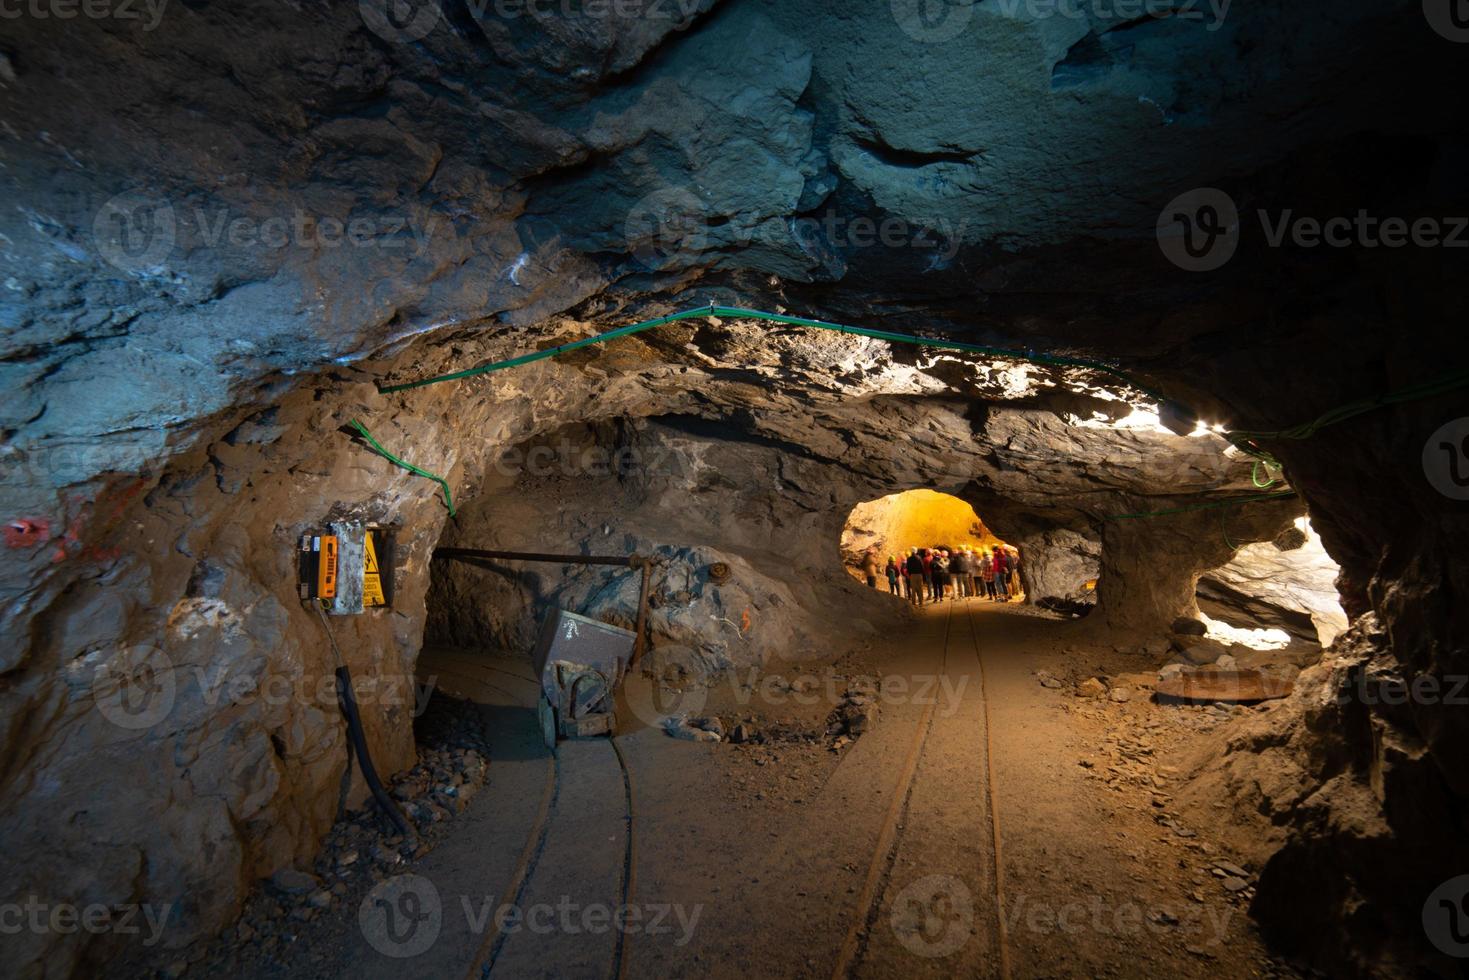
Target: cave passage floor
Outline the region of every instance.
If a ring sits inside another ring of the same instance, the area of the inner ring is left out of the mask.
[[[1037,669],[1075,677],[1099,670],[1139,669],[1135,663],[1081,662],[1073,644],[1085,626],[975,600],[928,607],[913,620],[882,628],[870,649],[823,664],[768,664],[759,675],[743,674],[680,707],[773,733],[786,726],[818,731],[852,676],[882,677],[881,716],[868,733],[833,751],[830,737],[746,744],[691,742],[668,737],[655,723],[617,738],[563,743],[554,759],[543,746],[532,704],[537,689],[527,662],[471,651],[426,650],[419,667],[443,693],[478,701],[492,748],[489,781],[432,852],[388,874],[414,874],[431,881],[438,906],[432,944],[409,958],[383,955],[413,948],[367,943],[352,900],[297,928],[287,950],[209,965],[242,976],[461,976],[490,963],[490,977],[616,977],[654,977],[1001,976],[1001,900],[1011,976],[1244,977],[1294,974],[1266,953],[1245,911],[1252,891],[1221,888],[1220,862],[1248,863],[1248,830],[1206,807],[1189,810],[1171,796],[1179,767],[1214,731],[1208,711],[1088,700],[1037,683]],[[1004,882],[998,896],[990,806],[991,766]],[[525,918],[498,931],[486,914],[508,900]],[[609,927],[608,918],[625,901],[641,921],[623,932]],[[625,700],[648,697],[646,681],[632,679]]]

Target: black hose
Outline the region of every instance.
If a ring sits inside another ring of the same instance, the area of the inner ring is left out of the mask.
[[[399,809],[386,792],[376,772],[367,747],[348,667],[344,664],[335,669],[336,689],[340,708],[347,724],[348,735],[364,777],[374,799],[406,838],[413,839],[417,836]]]
[[[351,767],[354,752],[372,795],[380,807],[405,838],[416,840],[416,835],[412,827],[385,791],[377,774],[367,746],[349,670],[341,653],[322,605],[312,603],[329,641],[335,664],[335,685],[340,710],[347,724],[349,741],[348,758],[348,773]]]

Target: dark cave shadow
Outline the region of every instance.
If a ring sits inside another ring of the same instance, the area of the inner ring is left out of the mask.
[[[435,689],[424,713],[425,717],[439,711],[467,708],[478,715],[484,736],[488,743],[491,763],[495,761],[530,761],[545,759],[550,753],[545,744],[536,707],[530,706],[486,703],[460,698]]]
[[[544,759],[551,754],[544,741],[537,710],[531,707],[491,705],[481,705],[480,710],[485,722],[485,733],[489,743],[492,761],[528,761]]]

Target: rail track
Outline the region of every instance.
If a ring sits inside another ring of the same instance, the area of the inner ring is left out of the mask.
[[[971,601],[946,602],[940,637],[932,626],[923,662],[909,665],[915,675],[934,670],[944,677],[973,679],[958,715],[934,698],[911,714],[911,735],[893,732],[892,773],[887,806],[831,968],[832,980],[909,970],[914,974],[952,975],[954,971],[1009,980],[1011,969],[1004,906],[1001,845],[983,653]],[[501,908],[529,909],[561,901],[625,908],[636,900],[637,816],[634,773],[618,739],[563,742],[555,755],[547,755],[538,811],[498,902]],[[460,974],[467,980],[558,974],[622,980],[630,975],[634,935],[622,929],[598,937],[508,930],[497,916]],[[923,959],[900,947],[901,937],[881,925],[884,913],[892,915],[915,865],[952,879],[975,896],[973,929],[978,940],[954,955]],[[448,667],[467,695],[515,692],[523,704],[539,687],[531,676],[477,665],[468,660]],[[962,822],[964,848],[948,847],[956,821]]]
[[[545,758],[545,778],[537,814],[518,859],[495,908],[519,910],[513,919],[496,914],[488,920],[488,928],[461,975],[467,980],[540,975],[552,963],[562,975],[599,976],[620,980],[628,975],[632,940],[628,930],[613,928],[597,938],[560,932],[539,936],[528,918],[551,906],[625,908],[633,902],[636,849],[633,775],[621,747],[614,738],[567,742]],[[522,690],[516,700],[532,703],[540,683],[527,675],[451,657],[435,660],[450,670],[458,692],[468,696],[508,693],[506,674],[533,686]],[[620,847],[601,847],[610,838],[620,838]]]
[[[876,841],[850,924],[832,968],[831,978],[839,980],[861,975],[885,904],[891,909],[897,861],[908,834],[914,831],[909,819],[922,765],[934,731],[938,699],[930,699],[917,719],[885,818]],[[1004,912],[1003,873],[1000,824],[995,804],[995,783],[983,656],[970,603],[965,600],[947,601],[939,673],[949,677],[952,665],[962,655],[973,655],[980,683],[977,704],[978,720],[983,729],[982,794],[970,803],[984,811],[987,828],[987,876],[981,867],[952,867],[953,878],[987,877],[991,887],[995,960],[993,974],[1005,980],[1011,977],[1008,934]],[[957,610],[962,610],[964,639],[955,634],[955,620]]]

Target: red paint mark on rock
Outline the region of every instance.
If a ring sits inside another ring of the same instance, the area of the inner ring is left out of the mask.
[[[46,541],[49,536],[50,522],[42,517],[32,519],[15,519],[7,522],[4,529],[4,538],[6,547],[11,548],[33,547]]]
[[[148,485],[142,478],[119,483],[108,484],[94,499],[82,496],[70,497],[66,507],[67,514],[65,530],[58,534],[56,546],[51,561],[57,563],[73,558],[95,563],[109,563],[117,560],[124,554],[120,547],[102,544],[105,539],[113,537],[124,517],[127,508]]]

